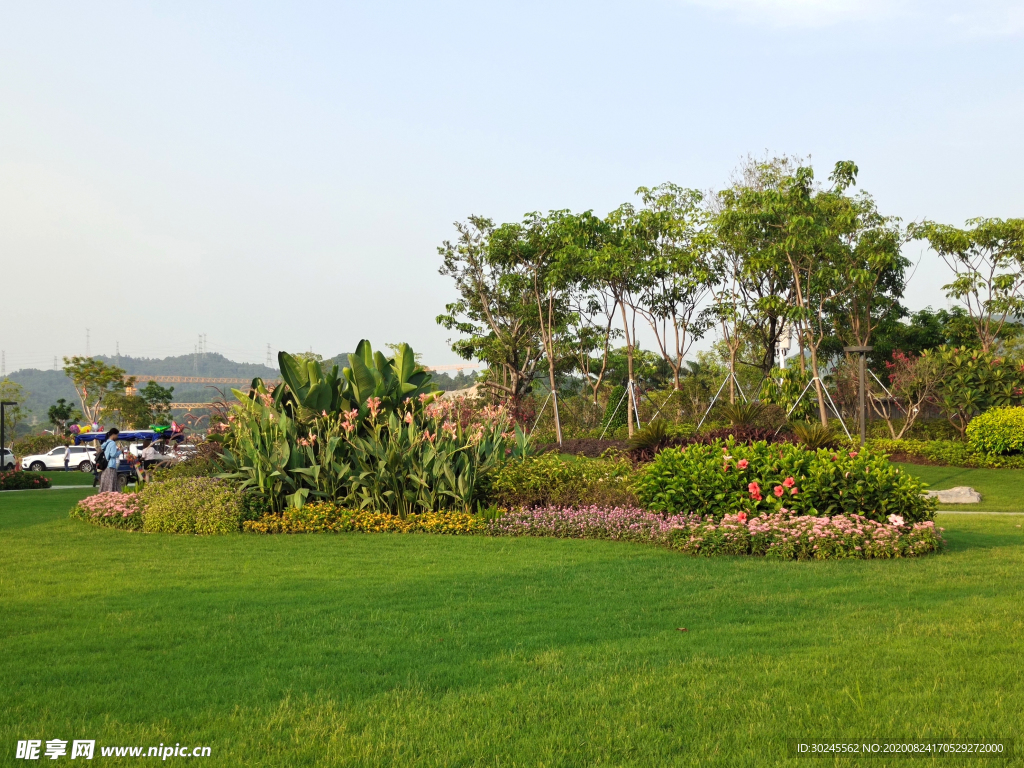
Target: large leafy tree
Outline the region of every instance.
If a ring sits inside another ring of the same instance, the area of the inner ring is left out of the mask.
[[[154,421],[159,424],[170,424],[170,407],[173,397],[174,387],[164,387],[154,381],[149,381],[146,386],[141,388],[138,393],[147,405]]]
[[[49,407],[47,414],[49,422],[54,426],[57,434],[64,435],[67,431],[69,421],[70,422],[76,421],[81,415],[72,403],[68,403],[64,398],[59,398],[57,402]]]
[[[591,241],[596,220],[589,212],[578,216],[564,210],[550,212],[545,216],[536,212],[527,214],[522,223],[503,224],[491,234],[488,250],[490,261],[507,272],[522,271],[529,279],[529,287],[535,307],[540,340],[546,358],[557,442],[562,444],[562,433],[558,402],[557,371],[560,361],[571,347],[571,298],[580,286],[579,258]]]
[[[64,372],[72,381],[79,397],[83,414],[88,422],[98,422],[103,408],[104,399],[112,393],[122,393],[135,384],[135,377],[126,376],[124,370],[94,358],[76,356],[64,359]]]
[[[604,294],[620,311],[627,363],[627,382],[636,382],[634,367],[636,345],[636,316],[649,274],[644,267],[650,260],[654,241],[650,218],[639,215],[634,206],[627,203],[608,214],[595,229],[589,246],[579,260],[583,288]],[[627,414],[628,432],[632,435],[635,423],[634,406],[635,389],[627,401]]]
[[[438,249],[443,261],[439,273],[454,280],[460,299],[447,305],[445,312],[437,317],[438,324],[463,336],[451,341],[453,351],[464,359],[477,359],[487,364],[488,368],[480,384],[502,400],[509,400],[518,412],[523,397],[529,392],[537,366],[544,356],[537,308],[534,300],[532,274],[523,263],[496,257],[490,246],[495,227],[493,220],[473,215],[467,221],[455,223],[458,236],[454,241],[445,241]]]
[[[846,225],[838,230],[837,267],[847,276],[847,284],[836,291],[829,306],[837,339],[850,345],[867,346],[871,344],[874,331],[886,318],[901,315],[904,311],[899,302],[905,288],[905,271],[910,263],[900,252],[907,238],[898,218],[883,216],[878,210],[873,198],[865,192],[856,196],[839,198],[841,204],[849,207],[852,218],[842,220]]]
[[[761,247],[753,254],[749,265],[750,269],[777,269],[780,264],[788,265],[792,278],[792,315],[797,327],[801,344],[801,367],[804,363],[803,349],[808,351],[821,422],[826,425],[828,419],[821,376],[820,348],[825,339],[831,336],[830,309],[842,300],[842,295],[851,293],[858,282],[850,277],[850,239],[859,226],[859,211],[855,201],[845,193],[855,182],[858,168],[852,162],[843,161],[836,164],[830,178],[832,187],[824,191],[815,184],[813,169],[801,166],[767,190],[747,189],[740,191],[734,203],[723,212],[723,224],[728,231],[739,232],[743,239],[757,241]]]
[[[1024,219],[975,218],[967,221],[965,229],[928,221],[912,226],[909,231],[914,238],[926,240],[954,273],[954,280],[943,287],[949,297],[962,303],[973,323],[982,352],[987,353],[993,349],[1005,325],[1024,315]]]
[[[739,362],[759,369],[766,378],[777,364],[777,351],[784,338],[792,329],[790,318],[793,300],[793,274],[789,264],[767,252],[775,241],[776,233],[769,228],[744,226],[745,220],[740,214],[750,201],[750,194],[779,189],[799,166],[799,159],[787,157],[756,159],[749,156],[734,174],[733,183],[710,201],[714,208],[713,226],[718,257],[726,276],[716,298],[719,316],[733,328],[731,347],[735,347]]]
[[[712,315],[705,302],[721,279],[721,268],[713,258],[705,228],[706,212],[702,206],[703,194],[696,190],[685,189],[669,182],[653,188],[642,187],[637,190],[645,205],[640,214],[643,223],[642,232],[650,241],[648,248],[639,250],[647,256],[640,282],[640,300],[636,308],[650,325],[661,355],[672,370],[674,390],[679,390],[684,358],[695,340],[700,339],[712,324]]]

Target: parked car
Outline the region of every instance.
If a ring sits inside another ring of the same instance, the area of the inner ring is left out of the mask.
[[[93,472],[94,449],[86,446],[58,446],[45,454],[31,455],[22,458],[21,463],[22,469],[39,472],[50,470],[63,470],[65,466],[64,461],[66,452],[71,451],[68,465],[69,469],[76,469],[83,472]]]
[[[0,450],[0,470],[12,469],[16,466],[14,453],[8,449],[4,448]]]

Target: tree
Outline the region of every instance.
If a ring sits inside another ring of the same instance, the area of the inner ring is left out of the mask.
[[[640,285],[641,294],[637,309],[651,327],[661,354],[673,371],[673,389],[679,390],[684,357],[695,340],[700,339],[712,323],[709,308],[700,311],[701,305],[721,279],[720,268],[710,257],[709,240],[702,228],[707,217],[701,206],[703,195],[698,191],[667,183],[654,188],[641,187],[637,191],[645,204],[641,216],[646,220],[644,229],[651,242]]]
[[[829,313],[843,294],[852,292],[858,281],[849,275],[851,234],[858,229],[859,212],[854,200],[844,193],[855,183],[858,168],[850,161],[837,162],[830,178],[834,185],[828,190],[817,189],[811,167],[800,167],[791,175],[783,177],[777,185],[763,190],[744,189],[733,195],[722,215],[722,223],[726,230],[759,245],[749,258],[751,270],[777,269],[781,263],[788,266],[793,279],[791,316],[796,325],[801,348],[800,361],[803,371],[805,350],[809,352],[811,368],[821,422],[826,425],[828,419],[820,373],[819,348],[830,334]]]
[[[170,424],[170,404],[173,399],[174,387],[165,388],[154,381],[149,381],[146,386],[139,390],[139,396],[144,400],[148,407],[154,423],[161,424]]]
[[[892,439],[900,439],[908,433],[926,404],[933,401],[942,378],[944,367],[938,357],[926,355],[913,355],[897,350],[886,364],[889,383],[887,391],[881,392],[875,387],[868,387],[869,402],[873,410],[886,421]],[[903,419],[897,431],[896,427],[899,419]]]
[[[115,392],[123,392],[134,385],[136,377],[128,377],[123,369],[105,363],[99,359],[77,356],[64,358],[64,372],[72,381],[80,399],[82,411],[87,421],[94,423],[98,422],[103,406],[104,398]]]
[[[594,229],[594,217],[588,213],[577,217],[562,209],[550,212],[546,217],[536,212],[527,214],[522,223],[501,225],[491,234],[488,252],[493,263],[508,271],[521,271],[528,276],[536,313],[540,341],[547,361],[557,443],[562,444],[562,432],[559,414],[556,373],[562,348],[566,346],[571,315],[567,301],[581,280],[576,267],[578,254],[587,247],[590,232]]]
[[[827,309],[833,316],[834,331],[837,338],[851,346],[870,346],[874,329],[888,317],[899,316],[905,311],[899,303],[905,287],[905,271],[910,263],[900,252],[907,238],[897,217],[887,217],[880,214],[872,197],[863,192],[852,198],[844,198],[855,217],[837,233],[840,241],[836,256],[842,261],[836,265],[847,277],[848,285],[835,294]]]
[[[982,351],[986,353],[992,350],[1004,326],[1009,322],[1024,315],[1024,219],[975,218],[966,222],[967,230],[927,221],[909,228],[912,237],[927,241],[954,273],[954,281],[944,286],[948,297],[960,301],[966,309],[974,325]]]
[[[607,295],[601,292],[588,294],[576,292],[568,298],[571,313],[570,328],[572,354],[577,368],[586,384],[590,388],[594,406],[598,405],[598,395],[608,367],[611,338],[617,338],[622,332],[612,328],[616,318],[617,304]],[[599,365],[592,355],[596,351],[601,351],[601,356]]]
[[[628,382],[634,383],[634,357],[636,337],[635,324],[639,299],[644,287],[644,264],[649,262],[653,242],[649,219],[639,217],[633,205],[626,203],[607,215],[594,233],[594,237],[580,261],[584,289],[602,292],[620,309],[626,352]],[[632,436],[635,424],[634,407],[635,389],[628,387],[632,390],[627,398],[628,435]]]
[[[47,413],[49,422],[54,426],[57,433],[63,436],[67,431],[68,423],[77,421],[81,416],[80,412],[72,404],[67,402],[64,398],[59,398],[55,404],[50,406]]]
[[[868,356],[872,368],[879,376],[886,372],[895,352],[901,352],[911,356],[916,356],[927,350],[946,345],[953,347],[968,347],[977,345],[977,336],[973,323],[963,307],[933,310],[929,307],[909,315],[906,321],[891,315],[882,318],[876,327],[872,337],[873,352]],[[1003,330],[1004,338],[1007,331],[1020,329],[1018,325],[1006,325]]]
[[[7,438],[11,439],[15,438],[17,428],[26,416],[23,407],[26,401],[25,391],[22,385],[5,377],[0,382],[0,400],[16,404],[4,407],[4,431]]]
[[[446,241],[437,249],[443,260],[439,273],[453,278],[460,297],[458,301],[448,304],[445,313],[437,317],[437,324],[466,336],[451,342],[451,349],[464,359],[479,359],[489,367],[479,383],[495,396],[509,401],[518,417],[524,395],[528,394],[537,365],[544,355],[530,273],[520,264],[493,259],[489,246],[495,227],[491,219],[472,215],[465,223],[456,222],[458,237],[454,242]]]
[[[100,414],[104,421],[112,422],[117,428],[142,429],[147,428],[153,420],[153,414],[149,404],[142,396],[135,394],[128,394],[115,390],[110,392],[104,397]]]
[[[765,258],[763,252],[771,246],[775,236],[771,230],[739,226],[737,214],[747,202],[746,192],[763,192],[781,187],[800,165],[800,159],[786,156],[760,159],[748,156],[733,174],[731,186],[708,201],[714,212],[713,227],[718,258],[732,282],[728,297],[719,297],[719,308],[729,307],[729,315],[742,316],[742,324],[735,327],[733,334],[737,343],[737,354],[750,354],[749,359],[737,356],[738,363],[758,368],[763,377],[769,377],[777,364],[776,354],[782,338],[791,331],[790,317],[793,300],[793,276],[789,264],[783,259]]]

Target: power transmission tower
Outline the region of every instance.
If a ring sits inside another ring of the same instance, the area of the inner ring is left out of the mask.
[[[207,342],[207,334],[203,333],[202,337],[203,341],[203,355],[205,360],[208,351]]]
[[[54,371],[58,370],[57,356],[54,356],[53,361],[53,369]]]
[[[272,363],[271,352],[271,346],[268,342],[266,352],[266,366],[270,368]]]
[[[119,341],[116,341],[116,363],[117,367],[120,367]]]

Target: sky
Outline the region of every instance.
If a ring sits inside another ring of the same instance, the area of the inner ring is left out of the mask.
[[[406,340],[432,365],[458,362],[435,318],[455,296],[450,279],[440,276],[437,248],[470,213],[512,222],[528,211],[570,208],[604,213],[633,198],[636,188],[668,181],[703,190],[721,188],[748,153],[808,156],[823,179],[837,160],[854,160],[860,168],[859,187],[873,194],[885,214],[961,225],[972,216],[1024,216],[1024,1],[994,0],[637,0],[630,2],[241,3],[214,2],[50,3],[0,3],[0,343],[6,369],[50,368],[58,356],[89,353],[155,357],[191,353],[204,332],[207,350],[248,362],[264,362],[267,348],[335,355],[367,337],[377,346]],[[945,267],[917,242],[904,251],[916,264],[905,303],[913,309],[944,305]]]

